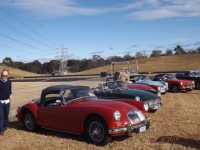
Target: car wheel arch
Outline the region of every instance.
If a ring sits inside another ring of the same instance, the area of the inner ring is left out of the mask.
[[[200,88],[200,81],[197,82],[196,80],[195,84],[195,88],[199,90]]]
[[[30,131],[34,131],[39,128],[39,126],[36,121],[35,115],[34,114],[30,109],[26,108],[25,107],[22,113],[22,117],[21,121],[23,125],[26,129],[26,130]],[[25,127],[26,126],[25,123],[25,118],[27,114],[29,114],[33,117],[34,123],[34,128],[30,130]]]
[[[105,120],[101,115],[97,114],[90,114],[89,116],[88,114],[86,121],[85,119],[84,130],[84,135],[87,141],[90,143],[94,144],[98,146],[103,146],[109,143],[112,139],[113,138],[109,135],[108,130],[108,126]],[[96,131],[102,131],[103,135],[99,137],[101,138],[99,142],[97,139],[95,141],[95,136],[93,136],[92,132],[91,134],[91,130],[93,133],[93,127],[90,127],[94,124],[97,124],[101,126],[99,129],[101,129]]]
[[[175,85],[178,89],[179,92],[180,84],[176,83],[177,84],[172,84],[171,86],[171,90],[173,90],[173,88]]]
[[[22,123],[24,118],[25,113],[29,112],[33,114],[31,110],[27,108],[25,108],[23,107],[20,112],[21,115],[20,120]]]
[[[103,118],[100,114],[92,113],[93,114],[89,114],[84,120],[83,127],[84,134],[85,133],[86,125],[89,120],[89,119],[94,118],[98,118],[102,120],[103,120],[107,127],[108,129],[108,125],[104,117]]]

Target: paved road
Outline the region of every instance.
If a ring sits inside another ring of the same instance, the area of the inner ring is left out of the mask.
[[[96,79],[99,77],[97,76],[82,76],[78,77],[54,77],[38,78],[33,78],[17,79],[12,79],[13,82],[60,82],[71,81],[86,80],[92,79]]]

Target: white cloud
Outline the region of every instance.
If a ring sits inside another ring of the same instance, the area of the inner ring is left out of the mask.
[[[173,18],[175,17],[180,18],[199,17],[200,15],[200,0],[162,0],[154,2],[156,5],[149,5],[147,4],[151,1],[146,0],[146,2],[147,6],[142,8],[138,11],[133,11],[133,12],[129,14],[129,17],[133,19],[146,20],[151,20],[167,18]]]
[[[66,16],[73,15],[90,15],[102,13],[102,10],[95,8],[91,8],[81,7],[76,4],[74,0],[0,0],[0,5],[8,5],[10,6],[19,8],[30,12],[40,17],[50,17],[50,18]]]
[[[96,15],[108,13],[115,13],[124,12],[128,17],[132,19],[143,20],[151,20],[167,18],[175,18],[173,17],[181,18],[200,17],[200,0],[136,0],[132,2],[121,3],[114,6],[100,7],[90,7],[80,6],[76,0],[0,0],[0,5],[7,5],[19,8],[30,12],[40,17],[50,17],[50,18],[66,16],[75,15]]]

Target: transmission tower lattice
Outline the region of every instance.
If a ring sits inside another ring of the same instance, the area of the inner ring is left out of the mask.
[[[67,74],[69,72],[68,61],[67,50],[69,49],[65,48],[63,47],[65,46],[61,46],[61,53],[60,64],[59,73],[62,74]]]

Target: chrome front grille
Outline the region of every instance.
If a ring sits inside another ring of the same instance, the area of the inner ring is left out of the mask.
[[[153,100],[147,101],[147,104],[151,107],[152,106],[159,105],[161,103],[160,99],[155,99],[157,100]]]
[[[166,88],[165,87],[161,87],[161,91],[160,89],[161,93],[166,92]]]
[[[130,120],[132,124],[136,124],[145,120],[145,118],[141,111],[136,110],[132,110],[134,111],[131,111],[128,113],[127,114],[128,119]]]
[[[159,104],[159,100],[157,99],[153,101],[154,106],[155,105],[158,105]]]

